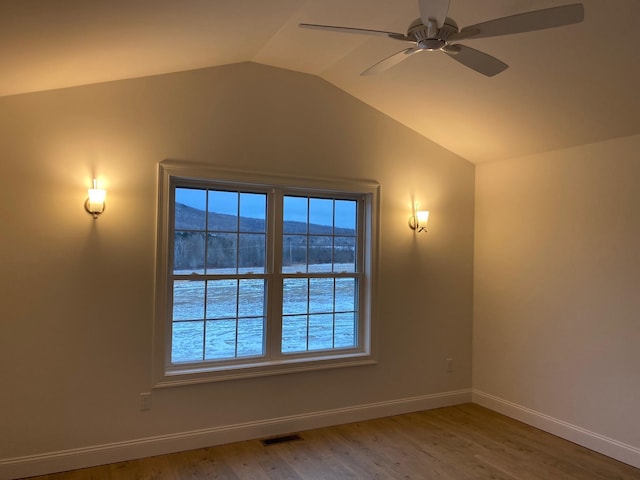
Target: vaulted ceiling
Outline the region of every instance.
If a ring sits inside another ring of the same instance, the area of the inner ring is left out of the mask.
[[[473,163],[523,156],[640,133],[640,0],[584,0],[585,22],[560,28],[501,37],[462,41],[507,63],[510,68],[494,77],[484,77],[436,51],[412,56],[394,68],[375,76],[360,76],[361,71],[406,46],[389,38],[300,29],[299,22],[341,25],[401,32],[419,15],[417,0],[11,0],[0,2],[0,96],[11,95],[249,61],[320,76],[327,81]],[[462,27],[494,18],[571,3],[577,0],[451,0],[449,15]]]

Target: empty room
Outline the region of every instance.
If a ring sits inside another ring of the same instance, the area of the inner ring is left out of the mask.
[[[640,54],[640,3],[636,0],[369,0],[146,0],[134,1],[14,0],[0,2],[0,107],[2,298],[0,349],[0,479],[227,478],[640,479],[640,214]]]

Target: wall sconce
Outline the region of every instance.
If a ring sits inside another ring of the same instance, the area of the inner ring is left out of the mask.
[[[85,207],[86,211],[92,215],[94,219],[98,219],[98,215],[102,214],[105,208],[105,204],[106,190],[98,188],[96,178],[93,181],[93,188],[88,189],[88,197],[85,203]]]
[[[423,210],[418,210],[418,204],[416,204],[414,208],[414,212],[412,216],[409,217],[409,227],[418,233],[427,231],[427,226],[429,214],[429,211]]]

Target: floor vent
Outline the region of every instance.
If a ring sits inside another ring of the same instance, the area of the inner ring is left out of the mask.
[[[286,435],[275,437],[260,440],[263,446],[269,446],[284,443],[302,440],[301,436],[297,434],[289,434],[291,435]]]

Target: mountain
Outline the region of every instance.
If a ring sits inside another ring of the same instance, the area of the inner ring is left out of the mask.
[[[205,213],[205,211],[188,206],[180,203],[176,203],[175,208],[175,230],[205,231],[205,216],[208,215],[209,226],[215,224],[217,231],[227,231],[232,232],[237,230],[237,217],[233,215],[215,213],[211,212]],[[347,235],[352,236],[356,234],[353,229],[337,227],[334,232],[332,227],[323,225],[311,224],[309,226],[310,233],[317,235]],[[240,223],[241,231],[246,232],[265,232],[265,220],[248,217],[240,217]],[[305,222],[291,221],[285,221],[283,226],[285,234],[303,234],[307,233],[307,225]]]

